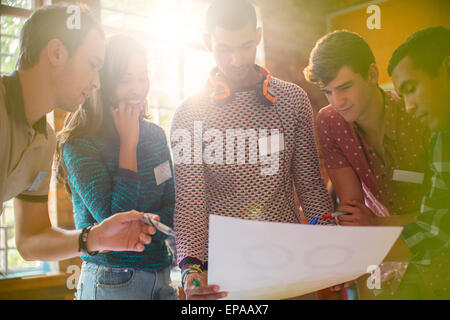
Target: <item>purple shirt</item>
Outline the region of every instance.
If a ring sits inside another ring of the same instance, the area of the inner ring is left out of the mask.
[[[320,110],[316,119],[317,133],[324,159],[325,169],[331,169],[351,167],[360,179],[366,206],[376,215],[383,216],[412,213],[418,211],[426,188],[417,178],[424,174],[423,181],[428,181],[425,177],[428,173],[427,148],[430,134],[427,128],[414,117],[406,112],[403,101],[389,92],[383,92],[385,99],[385,113],[383,121],[383,155],[378,155],[365,139],[356,123],[348,123],[331,105]],[[407,179],[411,175],[416,179],[415,183]]]

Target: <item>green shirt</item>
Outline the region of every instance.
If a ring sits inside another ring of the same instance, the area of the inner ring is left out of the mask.
[[[411,251],[413,255],[412,262],[425,266],[430,264],[432,259],[437,257],[445,250],[449,248],[450,242],[450,129],[445,131],[434,133],[432,139],[432,159],[431,168],[433,175],[430,184],[430,191],[422,202],[420,213],[413,224],[405,226],[402,236]]]
[[[2,76],[0,80],[0,144],[1,148],[0,157],[0,204],[14,197],[27,201],[36,202],[46,202],[48,198],[49,184],[51,173],[51,167],[56,144],[55,133],[46,120],[45,116],[32,126],[28,124],[25,113],[22,91],[18,74],[16,71],[10,75]]]

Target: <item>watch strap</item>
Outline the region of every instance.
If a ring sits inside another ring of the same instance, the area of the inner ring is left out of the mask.
[[[94,256],[98,254],[99,253],[98,251],[94,251],[90,252],[87,250],[87,244],[88,234],[90,230],[95,226],[93,225],[88,225],[90,226],[85,226],[82,230],[79,236],[79,240],[78,242],[79,246],[78,251],[82,253],[84,255]]]

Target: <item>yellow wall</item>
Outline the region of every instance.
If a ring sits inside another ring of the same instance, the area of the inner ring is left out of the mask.
[[[329,25],[329,31],[344,29],[355,32],[362,36],[370,45],[376,58],[377,64],[380,70],[380,85],[392,83],[387,73],[387,67],[393,51],[413,33],[417,31],[428,27],[440,25],[450,28],[450,0],[389,0],[384,2],[374,3],[380,7],[381,11],[381,29],[368,30],[366,22],[371,15],[366,12],[367,5],[362,8],[334,16],[330,16]]]

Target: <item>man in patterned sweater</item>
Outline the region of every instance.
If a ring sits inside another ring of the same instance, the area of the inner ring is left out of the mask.
[[[187,299],[215,299],[227,296],[215,285],[208,285],[204,271],[207,267],[208,253],[208,217],[213,214],[256,220],[291,223],[300,223],[300,215],[294,199],[294,186],[306,217],[308,221],[332,211],[332,203],[321,176],[316,146],[313,133],[312,110],[306,93],[296,85],[271,77],[267,70],[255,65],[256,46],[261,42],[261,28],[257,28],[255,8],[246,0],[216,0],[209,8],[207,14],[207,31],[204,39],[207,46],[214,54],[217,65],[212,71],[208,82],[200,93],[187,99],[178,109],[174,117],[171,138],[174,157],[176,201],[174,223],[177,234],[177,255],[182,274],[182,280]]]

